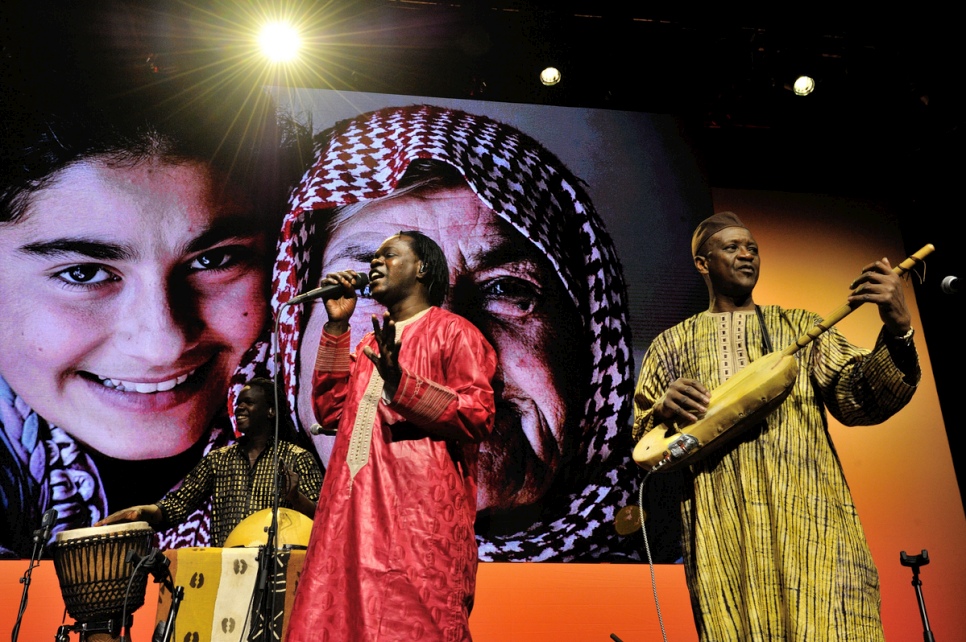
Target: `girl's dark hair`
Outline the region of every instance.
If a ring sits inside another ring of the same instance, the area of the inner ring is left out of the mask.
[[[75,87],[45,87],[34,90],[0,92],[0,223],[15,222],[25,214],[34,193],[49,185],[62,170],[77,163],[94,159],[116,167],[133,166],[153,157],[177,162],[201,161],[216,171],[234,191],[240,189],[250,199],[255,212],[269,217],[282,211],[289,185],[298,177],[281,176],[293,164],[281,158],[280,134],[273,101],[262,91],[245,94],[198,95],[198,88],[186,89],[173,80],[166,81],[120,94],[98,95]]]
[[[274,101],[262,88],[266,78],[218,74],[197,55],[171,46],[174,41],[191,38],[200,27],[185,6],[159,13],[154,4],[112,0],[79,3],[73,0],[42,0],[38,2],[5,4],[0,30],[0,224],[18,221],[27,211],[34,193],[50,184],[65,167],[92,159],[114,166],[134,165],[153,158],[174,162],[200,161],[213,169],[272,226],[281,215],[288,192],[301,175],[303,165],[291,157],[311,153],[311,141],[297,141],[291,130],[278,127]]]

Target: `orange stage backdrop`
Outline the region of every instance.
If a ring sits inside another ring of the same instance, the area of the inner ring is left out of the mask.
[[[940,642],[963,639],[966,622],[962,601],[966,591],[966,521],[955,478],[926,349],[928,338],[920,331],[915,335],[925,371],[920,390],[908,408],[882,426],[847,428],[834,424],[831,429],[881,576],[886,639],[899,642],[922,639],[922,628],[909,570],[898,563],[900,549],[913,554],[928,548],[932,563],[922,569],[923,590],[933,631]],[[828,313],[844,302],[848,285],[866,263],[885,255],[895,262],[907,256],[893,219],[885,212],[866,203],[811,196],[717,190],[714,195],[717,210],[734,209],[753,230],[762,248],[762,278],[755,300]],[[526,564],[481,564],[476,607],[470,622],[476,642],[547,641],[608,641],[612,632],[626,642],[661,640],[647,565]],[[34,574],[29,605],[20,637],[24,642],[52,640],[64,610],[51,562],[45,562]],[[677,642],[696,640],[681,566],[663,566],[655,569],[668,638]],[[9,635],[15,618],[26,561],[0,562],[0,635]],[[838,325],[853,342],[870,347],[881,325],[874,307],[861,308]],[[136,615],[134,642],[150,641],[157,587],[151,583],[146,604]],[[936,239],[937,252],[954,251],[941,239]],[[919,331],[918,313],[914,310],[914,325]],[[912,288],[906,292],[914,308]]]
[[[831,431],[879,572],[882,589],[882,615],[887,639],[899,642],[922,639],[923,632],[910,569],[899,564],[899,552],[915,554],[926,548],[932,562],[921,570],[922,588],[932,630],[937,640],[965,640],[966,612],[962,606],[966,588],[966,523],[926,346],[930,336],[922,331],[912,287],[907,285],[906,296],[912,310],[923,376],[918,392],[907,407],[883,425],[867,427],[845,427],[832,420]],[[714,191],[715,210],[734,210],[753,231],[762,251],[761,279],[755,294],[756,302],[806,308],[825,315],[844,303],[848,285],[868,262],[887,256],[894,265],[918,248],[904,248],[895,218],[883,207],[856,200],[783,193],[718,190]],[[881,326],[875,307],[863,306],[837,325],[853,343],[871,347]],[[958,251],[950,239],[933,239],[937,254]],[[943,275],[927,272],[932,280]]]

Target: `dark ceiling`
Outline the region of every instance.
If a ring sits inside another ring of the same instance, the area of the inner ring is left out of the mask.
[[[303,27],[307,56],[292,83],[366,91],[608,108],[677,114],[686,118],[699,138],[712,180],[717,184],[799,190],[878,193],[886,177],[898,170],[905,177],[929,164],[928,156],[948,154],[962,145],[963,92],[956,81],[965,56],[952,18],[906,7],[902,13],[860,15],[818,10],[758,12],[717,9],[689,10],[677,3],[649,3],[642,9],[627,1],[473,0],[347,0],[326,2],[190,0],[97,1],[39,0],[4,4],[4,47],[7,58],[42,60],[53,66],[84,60],[96,79],[104,67],[121,63],[130,75],[188,75],[237,85],[266,79],[250,47],[252,28],[266,17],[287,16]],[[813,95],[800,99],[784,88],[801,69],[816,77],[819,86]],[[537,82],[538,71],[549,63],[562,70],[563,82],[547,89]]]
[[[364,91],[592,107],[677,114],[687,124],[712,186],[830,193],[879,199],[899,211],[909,252],[930,241],[938,245],[927,283],[915,285],[953,451],[963,450],[963,423],[957,402],[960,365],[966,357],[958,332],[964,310],[962,294],[942,295],[937,283],[946,274],[960,275],[960,188],[966,168],[963,125],[966,103],[959,79],[965,58],[957,19],[906,5],[900,13],[849,13],[805,5],[766,12],[718,8],[694,10],[677,3],[633,3],[625,1],[477,0],[355,0],[320,2],[229,2],[217,0],[69,1],[6,2],[0,16],[5,90],[65,68],[72,82],[93,83],[105,79],[105,68],[120,69],[136,83],[148,78],[187,77],[218,87],[256,86],[269,78],[249,48],[252,26],[265,17],[295,17],[306,33],[306,60],[290,83]],[[807,70],[819,83],[813,95],[797,98],[784,87],[799,70]],[[548,89],[537,82],[538,71],[549,63],[562,70],[563,82]]]

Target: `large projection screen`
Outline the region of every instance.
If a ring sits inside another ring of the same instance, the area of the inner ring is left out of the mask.
[[[714,211],[735,210],[754,232],[762,251],[762,274],[755,301],[827,313],[844,303],[848,285],[866,263],[885,255],[894,263],[916,248],[905,247],[894,212],[882,203],[825,196],[712,188],[678,120],[667,115],[308,89],[270,88],[283,111],[320,133],[336,123],[374,110],[428,104],[493,119],[535,140],[577,179],[600,218],[605,240],[616,252],[614,297],[625,296],[629,362],[624,389],[634,382],[643,353],[656,333],[707,307],[707,295],[688,254],[693,225]],[[481,560],[476,603],[470,622],[475,640],[606,640],[612,632],[625,641],[656,639],[660,632],[640,533],[617,538],[610,520],[619,508],[634,501],[643,472],[630,462],[629,428],[554,467],[547,465],[531,501],[504,511],[498,504],[482,512],[478,530]],[[912,287],[906,289],[924,376],[911,405],[880,426],[846,428],[830,420],[830,430],[879,572],[886,639],[921,639],[922,627],[909,569],[899,564],[899,552],[929,551],[932,562],[921,574],[931,627],[939,639],[955,639],[966,627],[966,614],[959,602],[966,593],[966,525],[926,347],[931,339],[921,326]],[[662,612],[671,640],[696,640],[680,559],[674,477],[650,479],[645,499],[651,511],[649,526]],[[46,561],[39,570],[22,639],[39,639],[52,633],[63,613],[51,564]],[[866,306],[839,325],[851,342],[871,347],[881,324],[874,308]],[[553,362],[537,349],[528,358],[560,377],[559,364],[575,363],[574,389],[587,393],[579,368],[586,365],[585,344],[554,346],[567,359]],[[19,596],[25,561],[0,561],[0,594]],[[557,398],[558,406],[585,411],[585,398],[522,387],[536,399]],[[327,253],[343,267],[357,269],[365,250]],[[16,598],[0,603],[0,624],[14,622]],[[405,221],[371,222],[366,231],[377,239],[388,223],[403,228]],[[151,614],[147,606],[138,615],[140,635],[149,635]],[[319,337],[308,323],[299,339],[313,350]],[[596,417],[602,422],[629,415],[629,393],[611,417]],[[550,445],[563,448],[574,439],[549,429]],[[559,424],[579,432],[587,427],[565,413]],[[510,237],[532,252],[534,243],[522,234]],[[314,443],[324,461],[331,443],[320,440]],[[517,435],[514,447],[534,449],[534,443]],[[304,430],[312,420],[297,409],[296,416]],[[325,248],[318,248],[316,271],[321,271]],[[551,269],[540,285],[559,277]],[[353,325],[365,330],[366,320]]]
[[[477,527],[482,561],[635,561],[643,554],[636,537],[618,537],[612,525],[616,511],[634,501],[641,470],[628,461],[630,445],[627,427],[636,368],[649,342],[658,332],[705,306],[704,284],[695,279],[687,249],[694,224],[711,212],[710,192],[678,121],[673,117],[626,112],[326,91],[275,89],[280,110],[319,133],[338,122],[379,111],[428,105],[469,113],[464,119],[486,118],[499,123],[498,137],[514,131],[527,138],[496,149],[510,158],[532,148],[554,155],[563,171],[570,171],[601,219],[599,233],[587,251],[564,249],[580,215],[551,210],[538,212],[530,222],[496,234],[500,241],[452,240],[467,231],[460,221],[444,223],[406,220],[397,215],[387,221],[354,214],[329,227],[322,209],[310,213],[321,218],[308,240],[310,277],[300,287],[313,288],[322,274],[339,269],[367,270],[366,258],[384,238],[410,226],[439,237],[451,261],[451,283],[461,282],[465,275],[482,284],[481,271],[460,257],[506,245],[525,258],[505,263],[534,265],[531,276],[542,300],[524,321],[531,330],[543,323],[556,333],[551,341],[536,333],[524,341],[495,346],[501,355],[521,354],[527,365],[520,367],[507,355],[500,363],[515,397],[514,408],[498,407],[496,437],[486,444],[481,462],[480,518]],[[671,483],[660,478],[648,487],[652,517],[652,552],[657,562],[673,562],[679,558],[675,509],[660,490]],[[304,363],[312,363],[322,324],[314,317],[302,325],[297,419],[303,427],[313,422]],[[602,378],[621,381],[608,390],[597,381],[596,360],[605,362],[617,341],[587,329],[590,317],[604,316],[629,343],[623,369],[615,367]],[[371,327],[367,316],[382,309],[362,301],[353,320],[353,344]],[[609,279],[603,293],[581,297],[571,283],[587,277]],[[466,306],[473,315],[490,309],[455,290],[449,303],[455,310]],[[535,229],[542,226],[564,230],[555,250]],[[383,136],[384,124],[360,132],[360,145]],[[325,463],[334,438],[317,437],[315,442]],[[519,192],[536,191],[540,179],[521,177]],[[593,411],[594,397],[618,397],[613,405]],[[554,434],[552,446],[541,442],[541,430]],[[469,148],[484,142],[468,140]]]

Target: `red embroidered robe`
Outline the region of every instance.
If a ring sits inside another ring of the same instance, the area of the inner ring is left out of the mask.
[[[295,598],[286,636],[289,642],[307,641],[470,640],[468,618],[474,597],[477,555],[474,525],[476,510],[476,444],[488,435],[493,426],[494,396],[491,384],[496,368],[496,353],[471,322],[436,307],[396,325],[401,341],[399,360],[404,375],[390,403],[383,398],[382,381],[362,347],[377,349],[372,333],[363,338],[354,355],[349,354],[349,331],[337,337],[323,333],[313,381],[317,418],[324,427],[337,427],[338,434],[323,484],[305,564]]]

